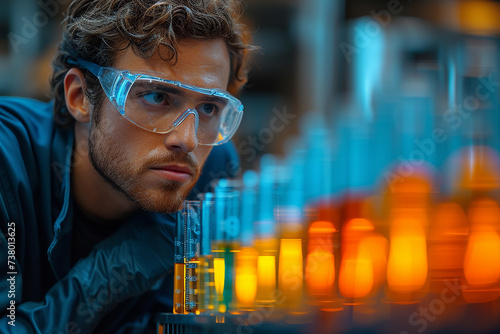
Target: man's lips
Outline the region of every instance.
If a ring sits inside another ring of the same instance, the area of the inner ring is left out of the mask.
[[[149,168],[161,177],[168,180],[174,181],[178,181],[182,182],[186,181],[194,175],[194,171],[190,167],[182,165],[164,165],[160,166],[156,166]]]

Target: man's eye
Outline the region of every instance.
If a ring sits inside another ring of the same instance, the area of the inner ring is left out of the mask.
[[[203,112],[205,115],[209,115],[211,116],[217,114],[218,110],[218,108],[216,105],[212,104],[203,104],[200,109],[199,111]]]
[[[148,103],[153,105],[158,104],[165,104],[167,99],[165,95],[166,94],[164,94],[160,92],[151,92],[143,95],[143,99]]]

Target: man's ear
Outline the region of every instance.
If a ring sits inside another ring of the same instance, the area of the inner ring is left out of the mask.
[[[67,73],[64,79],[64,83],[65,97],[66,105],[69,112],[74,118],[77,122],[86,123],[90,122],[90,107],[87,99],[84,93],[85,91],[85,81],[83,72],[79,69],[75,68],[71,68]]]

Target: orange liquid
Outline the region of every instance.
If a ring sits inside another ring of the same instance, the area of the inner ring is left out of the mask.
[[[302,243],[302,239],[281,239],[280,243],[279,266],[278,287],[283,293],[286,299],[286,306],[293,309],[300,305],[303,291],[303,266]]]
[[[198,291],[199,287],[198,276],[198,269],[199,261],[189,261],[185,267],[187,280],[186,279],[185,302],[185,309],[187,313],[195,313],[198,309]]]
[[[174,288],[173,305],[174,303],[173,312],[175,314],[183,314],[187,313],[185,310],[185,292],[184,288],[185,284],[185,264],[181,263],[175,263],[174,268]]]

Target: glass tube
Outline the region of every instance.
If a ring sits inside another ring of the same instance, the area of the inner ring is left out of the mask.
[[[182,216],[182,212],[180,211],[177,216],[176,227],[176,231],[174,243],[174,283],[173,306],[173,314],[182,314],[186,313],[185,308],[185,273],[184,240],[184,220]]]
[[[198,276],[198,272],[200,252],[201,217],[201,201],[185,201],[184,204],[183,214],[185,225],[185,245],[186,273],[185,298],[185,307],[187,312],[193,313],[197,313],[198,301],[198,291],[199,287]]]
[[[198,311],[203,312],[213,312],[217,307],[217,294],[215,290],[214,271],[214,259],[212,254],[211,243],[213,239],[215,221],[214,210],[214,193],[206,193],[202,201],[201,232],[201,253],[199,267],[199,282],[198,299],[199,303],[198,307]]]
[[[223,313],[235,307],[234,284],[234,274],[235,252],[239,251],[239,237],[241,232],[240,211],[240,190],[239,192],[240,184],[234,180],[221,179],[215,188],[215,204],[216,226],[215,238],[212,250],[214,257],[214,278],[218,299],[218,312]]]
[[[305,181],[304,176],[305,162],[304,158],[305,152],[303,148],[298,145],[292,148],[288,161],[289,175],[287,179],[281,180],[278,184],[278,204],[275,209],[280,230],[279,252],[278,263],[278,289],[286,302],[280,306],[290,312],[302,310],[303,306],[303,288],[304,260],[303,249],[304,217],[304,191]]]
[[[278,244],[278,240],[276,234],[276,223],[274,217],[274,208],[276,204],[276,193],[275,189],[276,181],[276,159],[271,155],[264,155],[260,161],[260,176],[258,194],[258,212],[255,223],[255,233],[254,246],[258,253],[257,262],[257,280],[256,303],[259,307],[272,307],[276,301],[276,292]]]
[[[236,253],[235,270],[235,290],[237,307],[239,311],[244,310],[248,311],[254,309],[257,289],[257,252],[253,245],[253,225],[256,218],[256,201],[257,197],[256,190],[258,177],[255,171],[249,170],[243,174],[243,188],[241,194],[241,233],[240,238],[241,249]]]

